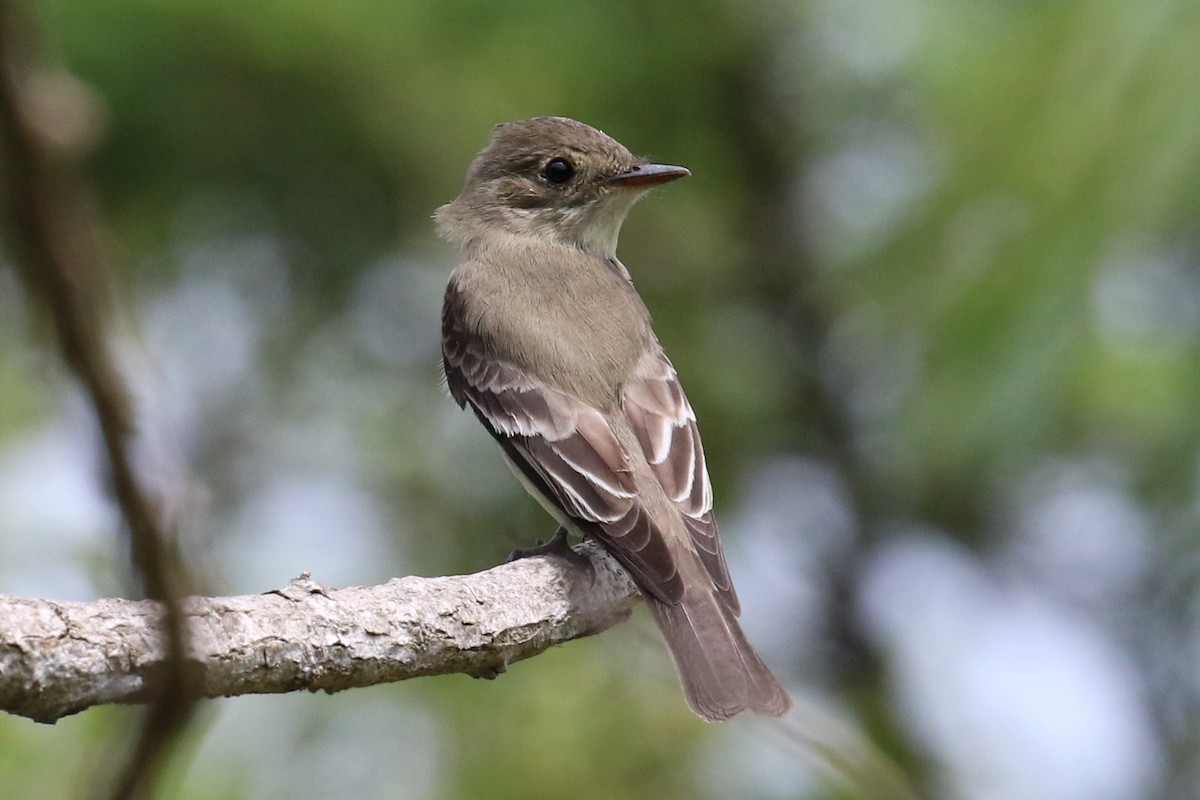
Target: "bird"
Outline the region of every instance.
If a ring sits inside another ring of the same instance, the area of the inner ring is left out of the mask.
[[[461,194],[434,214],[439,235],[460,249],[460,258],[447,283],[442,314],[442,360],[446,387],[459,408],[469,408],[498,444],[521,483],[560,524],[551,544],[565,547],[567,531],[598,541],[632,576],[673,657],[688,706],[705,721],[720,721],[747,710],[763,716],[784,716],[793,705],[790,696],[751,645],[738,622],[740,607],[718,536],[711,485],[694,411],[652,326],[650,314],[616,252],[619,231],[629,210],[649,189],[691,174],[684,167],[650,163],[598,129],[566,117],[542,116],[496,125],[485,148],[471,162]]]

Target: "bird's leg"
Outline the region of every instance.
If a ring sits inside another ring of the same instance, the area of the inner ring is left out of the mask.
[[[590,560],[584,555],[574,550],[567,541],[568,532],[565,526],[560,526],[549,540],[538,539],[533,547],[513,549],[507,557],[506,563],[534,556],[557,556],[588,572],[594,580],[595,570]]]
[[[549,540],[538,539],[533,547],[512,549],[505,562],[510,562],[529,557],[547,555],[556,555],[569,558],[568,552],[573,555],[578,555],[571,548],[567,541],[568,532],[565,526],[560,525]]]

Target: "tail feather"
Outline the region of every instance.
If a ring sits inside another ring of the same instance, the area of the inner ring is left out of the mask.
[[[733,611],[712,592],[690,587],[679,605],[667,605],[647,595],[647,604],[672,653],[689,706],[699,715],[709,721],[724,720],[744,710],[767,716],[782,716],[792,708],[792,702],[786,691],[762,661],[744,635]]]

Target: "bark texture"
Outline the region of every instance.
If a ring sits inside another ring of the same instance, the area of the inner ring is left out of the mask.
[[[627,618],[639,595],[628,575],[595,544],[586,543],[575,548],[591,563],[591,571],[562,558],[534,557],[471,575],[427,578],[403,577],[378,586],[327,589],[305,574],[283,588],[260,595],[211,598],[187,597],[183,604],[189,652],[188,664],[203,697],[304,690],[329,692],[429,675],[460,673],[490,679],[504,672],[509,663],[533,656],[556,644],[600,632]],[[104,599],[90,602],[60,602],[0,595],[0,710],[48,723],[100,703],[143,703],[150,679],[165,662],[162,604],[147,600]]]

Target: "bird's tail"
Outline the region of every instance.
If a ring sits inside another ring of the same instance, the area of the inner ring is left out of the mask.
[[[751,646],[738,623],[735,612],[712,592],[691,587],[679,605],[667,605],[646,594],[647,603],[674,659],[689,706],[699,715],[709,721],[724,720],[744,710],[767,716],[782,716],[792,708],[791,698]]]

